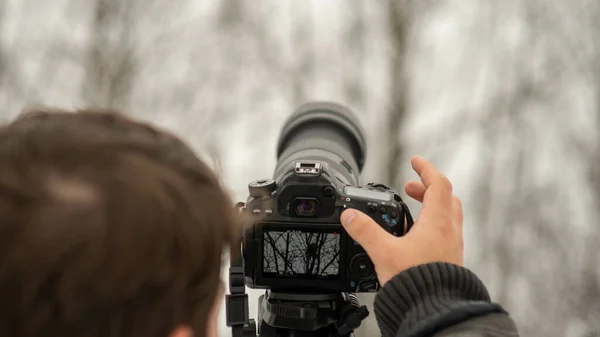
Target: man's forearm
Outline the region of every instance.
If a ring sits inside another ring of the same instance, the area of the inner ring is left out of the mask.
[[[427,336],[436,335],[448,329],[457,328],[479,318],[488,317],[502,317],[507,321],[512,323],[511,319],[499,305],[491,303],[489,295],[484,285],[473,273],[466,269],[455,265],[444,263],[431,263],[409,269],[398,275],[387,283],[377,296],[375,302],[375,314],[382,333],[383,337],[402,336]],[[489,319],[483,321],[489,324],[497,324],[505,322],[497,318]],[[513,322],[511,331],[507,336],[517,335],[516,329]],[[464,335],[467,331],[463,329],[460,333]],[[466,325],[467,328],[473,328],[473,325]]]

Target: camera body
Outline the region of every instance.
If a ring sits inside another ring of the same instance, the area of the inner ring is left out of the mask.
[[[274,179],[255,180],[249,184],[249,196],[245,204],[245,210],[250,216],[252,224],[245,230],[242,247],[243,253],[245,282],[248,287],[282,292],[289,291],[304,293],[359,292],[377,292],[380,287],[373,264],[364,250],[346,232],[340,222],[340,214],[349,207],[365,213],[392,235],[401,236],[408,232],[412,223],[409,210],[396,191],[382,184],[371,183],[359,188],[357,181],[353,181],[354,174],[342,174],[353,169],[343,161],[319,160],[318,156],[304,156],[300,159],[293,159],[281,165],[277,171]]]

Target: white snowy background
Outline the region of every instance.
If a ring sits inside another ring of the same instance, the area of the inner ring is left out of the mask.
[[[598,249],[600,205],[600,18],[600,0],[447,0],[393,1],[295,0],[250,1],[234,0],[0,0],[0,120],[9,120],[25,107],[39,104],[70,108],[94,106],[114,107],[176,131],[208,159],[218,163],[224,181],[238,200],[246,199],[248,181],[270,176],[275,164],[275,145],[281,124],[297,105],[309,100],[333,100],[353,108],[360,117],[368,134],[368,160],[363,181],[379,181],[400,187],[412,177],[408,157],[417,153],[435,162],[450,178],[465,207],[466,264],[484,280],[494,299],[506,307],[516,321],[523,336],[600,336],[600,254]],[[356,336],[379,336],[373,316]],[[256,316],[257,291],[251,291],[252,316]],[[230,335],[222,317],[220,336]],[[410,206],[416,214],[420,206],[413,202]],[[365,296],[362,301],[369,304],[373,297]]]

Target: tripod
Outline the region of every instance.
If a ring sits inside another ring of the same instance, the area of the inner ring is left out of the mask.
[[[226,300],[227,326],[232,327],[232,337],[344,337],[353,335],[353,332],[369,314],[366,306],[361,306],[356,296],[348,293],[311,294],[276,292],[268,290],[259,298],[258,335],[256,329],[256,322],[249,318],[248,305],[248,296],[245,291],[245,284],[242,263],[241,259],[235,262],[232,257],[229,272],[229,280],[230,292]]]

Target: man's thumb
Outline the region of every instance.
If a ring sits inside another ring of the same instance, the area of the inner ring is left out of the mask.
[[[346,231],[359,245],[363,247],[368,254],[373,258],[372,254],[376,254],[377,250],[376,247],[384,241],[390,239],[391,235],[387,232],[371,218],[365,214],[355,209],[346,209],[341,215],[340,220]]]

